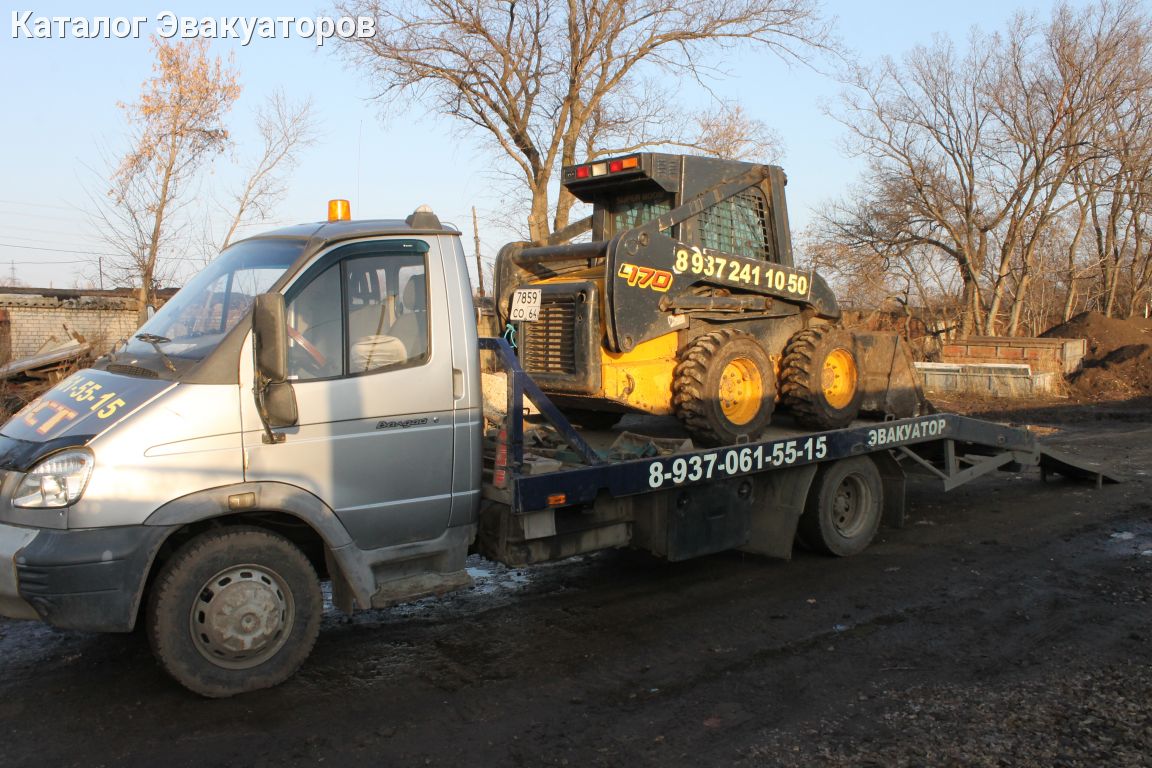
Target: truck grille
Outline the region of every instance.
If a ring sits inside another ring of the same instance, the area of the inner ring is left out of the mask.
[[[535,322],[522,324],[521,352],[521,364],[526,371],[533,373],[562,374],[571,375],[577,372],[575,341],[577,302],[577,294],[554,294],[546,293],[542,299],[539,319]]]
[[[113,363],[107,365],[106,369],[110,372],[124,374],[124,375],[155,379],[158,378],[158,374],[152,370],[138,366]]]

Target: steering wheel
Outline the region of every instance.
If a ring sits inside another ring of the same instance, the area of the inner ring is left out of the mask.
[[[300,346],[317,366],[321,370],[326,368],[328,361],[326,356],[309,341],[305,338],[303,334],[291,326],[287,326],[287,335]]]

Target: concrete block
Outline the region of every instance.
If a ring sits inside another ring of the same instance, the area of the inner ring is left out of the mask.
[[[925,391],[954,394],[968,394],[997,397],[1021,397],[1048,394],[1055,395],[1063,393],[1063,377],[1053,372],[1033,372],[1027,364],[992,363],[988,364],[916,363],[915,367],[922,377]]]

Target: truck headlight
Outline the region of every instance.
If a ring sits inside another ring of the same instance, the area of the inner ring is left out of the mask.
[[[93,457],[88,451],[73,449],[54,454],[33,467],[23,478],[13,495],[13,506],[23,508],[62,508],[75,503],[82,496],[95,464]]]

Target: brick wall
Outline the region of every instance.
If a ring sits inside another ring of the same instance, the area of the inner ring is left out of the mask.
[[[93,299],[81,298],[58,299],[48,296],[0,295],[0,309],[7,315],[10,353],[9,360],[18,360],[35,355],[41,349],[68,341],[68,331],[78,334],[93,345],[93,351],[98,354],[106,351],[115,341],[128,336],[138,328],[138,315],[135,301],[130,299],[102,298]]]
[[[1075,339],[1004,337],[969,337],[955,340],[943,346],[940,361],[950,363],[1027,363],[1034,373],[1052,372],[1066,375],[1078,369],[1086,352],[1086,339]]]

